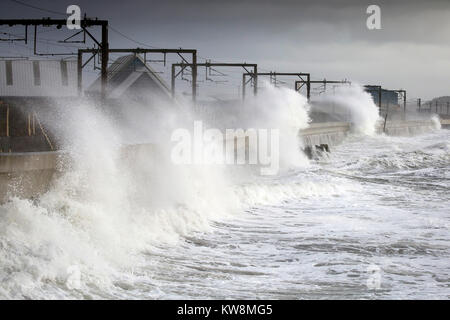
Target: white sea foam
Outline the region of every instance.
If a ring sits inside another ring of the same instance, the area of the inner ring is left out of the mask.
[[[190,113],[190,107],[161,105],[150,110],[130,103],[125,113],[125,120],[119,121],[100,108],[90,104],[71,106],[64,116],[65,126],[56,128],[62,138],[60,142],[72,160],[62,164],[60,174],[49,191],[36,200],[12,198],[0,207],[0,297],[7,298],[144,298],[154,297],[177,298],[271,298],[332,296],[337,293],[346,297],[372,297],[365,286],[367,266],[376,263],[393,278],[420,285],[411,274],[428,275],[430,266],[438,279],[445,279],[448,268],[445,258],[436,259],[448,253],[448,209],[448,136],[441,132],[419,139],[380,136],[350,137],[322,163],[310,165],[299,153],[298,130],[308,125],[308,107],[304,98],[291,90],[267,87],[259,97],[221,114],[222,124],[237,127],[264,127],[284,129],[282,158],[285,170],[278,177],[262,177],[230,171],[226,167],[194,165],[176,166],[169,161],[171,130],[192,125],[203,113]],[[374,115],[370,111],[353,120],[362,119],[361,132],[371,133]],[[388,293],[402,281],[393,284],[383,277],[381,287]],[[429,290],[439,291],[440,282],[428,277]],[[156,146],[135,143],[163,141]],[[412,286],[411,296],[423,292]],[[356,97],[351,104],[361,99]]]
[[[171,146],[169,138],[171,130],[187,125],[201,115],[188,112],[189,106],[160,105],[149,110],[129,102],[120,122],[98,106],[88,103],[68,107],[60,113],[65,122],[46,123],[58,133],[60,144],[70,160],[60,165],[60,173],[49,191],[36,200],[14,198],[0,207],[0,231],[2,263],[0,270],[1,286],[0,295],[7,298],[40,297],[62,297],[87,290],[87,286],[96,286],[107,293],[113,274],[131,270],[145,258],[141,254],[158,244],[170,245],[194,231],[209,231],[213,220],[220,220],[243,211],[245,200],[233,187],[233,182],[224,167],[195,165],[178,166],[171,163],[169,156]],[[238,116],[232,115],[241,125],[263,128],[277,128],[281,130],[283,161],[285,167],[304,164],[305,159],[300,154],[297,132],[308,124],[306,99],[291,90],[268,88],[257,98],[249,98]],[[47,282],[55,284],[63,283],[68,290],[43,293],[37,288]],[[160,142],[152,146],[135,144],[144,141]]]

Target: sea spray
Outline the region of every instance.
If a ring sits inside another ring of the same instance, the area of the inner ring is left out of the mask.
[[[61,170],[51,189],[34,202],[24,199],[13,199],[1,207],[0,234],[3,245],[1,278],[6,279],[3,296],[14,298],[28,296],[27,286],[49,281],[56,283],[69,281],[70,287],[74,282],[72,269],[79,268],[81,287],[86,289],[86,285],[111,286],[111,276],[118,270],[128,269],[137,265],[141,259],[140,253],[159,243],[176,243],[178,238],[194,230],[208,230],[210,218],[218,219],[235,211],[232,192],[225,187],[226,179],[216,168],[190,167],[175,167],[165,158],[164,143],[157,150],[150,148],[131,148],[122,142],[120,133],[127,128],[114,127],[114,122],[98,107],[92,104],[75,105],[63,115],[68,125],[58,128],[60,145],[69,161],[60,166]],[[10,277],[9,270],[17,264],[22,275],[18,278]]]
[[[314,109],[324,110],[329,113],[331,109],[338,120],[345,121],[351,121],[354,132],[369,135],[375,134],[377,123],[380,119],[378,108],[375,104],[370,94],[364,91],[363,87],[357,84],[353,84],[350,86],[342,86],[336,87],[334,91],[320,96],[314,99]]]
[[[309,106],[305,97],[291,89],[285,88],[278,88],[266,83],[256,98],[252,100],[245,107],[249,108],[253,114],[258,114],[258,117],[253,118],[250,122],[250,124],[266,126],[270,128],[278,128],[280,131],[280,164],[281,168],[288,168],[305,166],[309,163],[304,153],[300,151],[303,147],[302,141],[299,137],[299,131],[307,127],[310,121],[308,114],[309,110]]]
[[[441,123],[439,115],[434,114],[434,115],[431,116],[431,120],[435,129],[441,129],[442,126]]]
[[[294,167],[303,167],[308,165],[308,160],[302,151],[303,145],[302,141],[299,137],[299,131],[309,126],[310,119],[308,114],[309,110],[309,106],[305,97],[294,90],[282,87],[275,87],[266,81],[260,83],[261,87],[257,96],[249,96],[243,102],[239,102],[231,105],[211,107],[207,107],[199,111],[199,117],[202,118],[213,127],[223,130],[228,129],[275,129],[279,131],[280,160],[279,160],[281,169],[288,169]],[[210,112],[212,108],[215,112]]]
[[[64,155],[63,160],[58,166],[58,175],[49,191],[35,200],[12,198],[0,207],[0,236],[2,263],[0,270],[2,285],[0,295],[9,298],[45,298],[86,297],[83,292],[107,292],[114,284],[115,274],[129,272],[144,261],[143,252],[151,252],[153,247],[162,244],[175,244],[183,237],[194,231],[209,231],[211,220],[219,220],[243,211],[245,202],[236,190],[226,168],[211,166],[178,166],[170,162],[170,133],[175,129],[187,125],[202,115],[190,111],[190,106],[161,103],[150,107],[129,101],[123,104],[123,108],[116,110],[87,101],[63,106],[44,123],[58,137],[57,142]],[[256,98],[249,98],[238,113],[229,116],[240,126],[278,128],[285,132],[281,157],[285,166],[302,164],[303,159],[299,155],[298,129],[307,126],[308,121],[306,99],[292,90],[268,87]],[[223,125],[229,124],[224,116]],[[70,291],[61,290],[61,285]]]

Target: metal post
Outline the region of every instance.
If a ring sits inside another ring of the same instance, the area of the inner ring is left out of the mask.
[[[386,116],[385,114],[384,128],[383,130],[385,133],[385,129],[387,120],[389,113],[389,99],[387,102]]]
[[[258,74],[257,69],[257,65],[255,65],[254,68],[254,72],[253,76],[254,82],[254,94],[256,97],[257,93],[258,82],[257,80]]]
[[[81,96],[82,94],[82,53],[79,49],[78,51],[77,68],[77,74],[78,92],[78,96]]]
[[[307,74],[307,85],[306,83],[307,89],[306,87],[307,91],[307,98],[308,102],[310,99],[311,83],[310,74]]]
[[[406,115],[406,91],[404,91],[404,112]]]
[[[192,96],[193,101],[195,104],[197,93],[197,54],[195,50],[192,55]]]
[[[379,113],[381,116],[381,110],[382,106],[381,104],[382,94],[382,90],[381,85],[379,88],[378,86],[379,100],[379,104],[378,102],[379,106]]]
[[[102,25],[102,32],[101,53],[101,97],[102,101],[105,101],[106,97],[107,81],[107,71],[109,56],[108,30],[108,26],[107,22],[103,24]]]
[[[9,132],[10,134],[9,129],[9,105],[7,105],[6,110],[6,137],[9,137]]]
[[[246,87],[245,83],[246,79],[245,74],[246,76],[245,72],[243,75],[242,84],[242,98],[244,101],[245,97],[246,91]]]
[[[418,108],[420,114],[421,111],[421,98],[419,98],[418,101]]]
[[[29,111],[27,117],[27,122],[28,136],[31,136],[32,135],[31,120],[31,114]]]
[[[175,66],[176,65],[172,64],[171,73],[171,93],[173,99],[175,96]]]
[[[33,51],[35,55],[37,51],[37,25],[35,25],[34,28],[34,51]]]

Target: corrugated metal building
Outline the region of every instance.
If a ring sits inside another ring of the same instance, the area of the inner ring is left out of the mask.
[[[77,62],[73,60],[20,60],[0,60],[0,152],[48,151],[55,148],[51,134],[42,122],[44,116],[40,116],[45,111],[50,109],[55,100],[72,99],[77,96]]]
[[[62,60],[58,61],[50,60],[5,60],[0,62],[0,97],[68,97],[77,95],[77,62],[73,60]]]

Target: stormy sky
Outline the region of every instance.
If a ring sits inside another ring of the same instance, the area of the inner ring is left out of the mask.
[[[0,18],[62,17],[58,13],[64,13],[68,5],[77,3],[88,16],[108,19],[111,26],[134,40],[157,47],[181,47],[198,49],[200,56],[218,61],[242,61],[258,63],[261,70],[284,72],[310,72],[313,79],[350,79],[365,84],[380,84],[389,89],[406,89],[410,98],[420,97],[424,99],[450,94],[450,0],[428,0],[365,1],[349,0],[323,1],[283,0],[279,1],[233,0],[224,1],[206,0],[175,1],[131,0],[127,1],[119,0],[100,1],[72,0],[51,1],[45,0],[2,0],[0,6]],[[381,6],[381,30],[367,30],[366,25],[366,9],[371,3]],[[110,32],[110,47],[135,47],[139,45],[114,32]],[[56,12],[52,13],[25,6],[19,2]],[[0,47],[0,55],[5,55],[6,47],[4,43]]]

